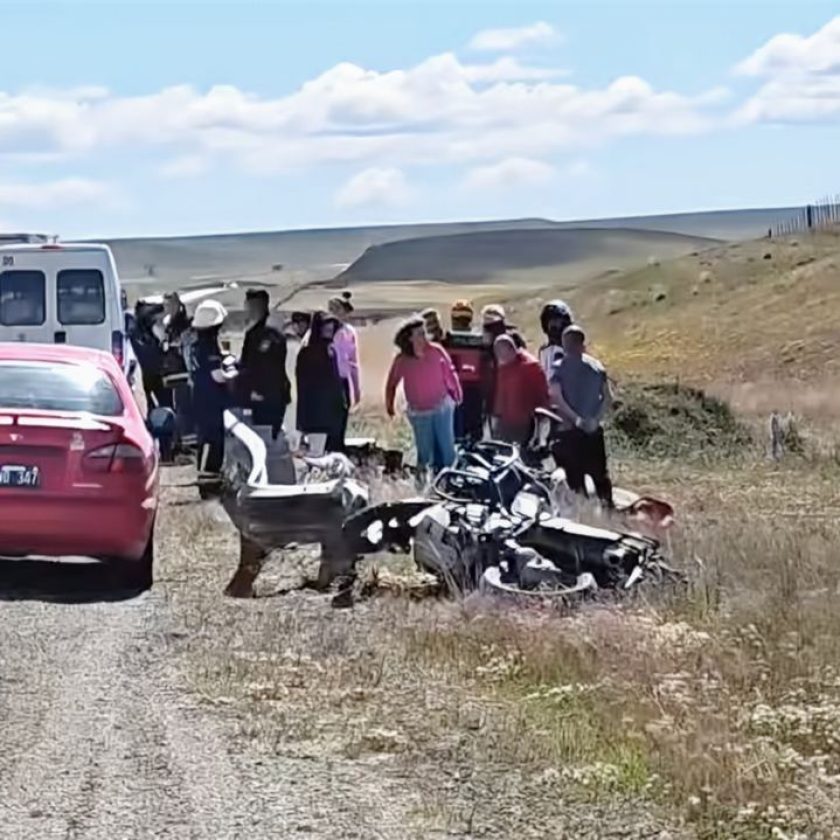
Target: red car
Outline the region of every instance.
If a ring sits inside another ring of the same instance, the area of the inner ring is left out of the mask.
[[[156,446],[118,362],[111,354],[81,347],[0,342],[0,556],[88,557],[120,565],[120,579],[131,588],[146,589],[152,584],[154,525],[159,502],[159,467]]]

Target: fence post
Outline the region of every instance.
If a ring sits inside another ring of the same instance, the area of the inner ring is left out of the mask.
[[[813,230],[813,208],[810,204],[806,208],[807,227],[809,230]]]

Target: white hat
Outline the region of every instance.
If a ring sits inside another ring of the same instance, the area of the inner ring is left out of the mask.
[[[196,329],[207,329],[221,325],[227,316],[227,312],[224,306],[220,302],[210,299],[201,302],[196,308],[193,319],[193,327]]]

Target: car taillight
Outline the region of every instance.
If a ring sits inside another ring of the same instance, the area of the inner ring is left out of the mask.
[[[132,444],[121,443],[100,447],[85,454],[83,461],[85,471],[99,473],[124,473],[139,474],[145,471],[145,457],[142,451]]]
[[[124,345],[125,341],[122,331],[112,331],[112,352],[120,367],[124,367],[125,353],[125,349]]]

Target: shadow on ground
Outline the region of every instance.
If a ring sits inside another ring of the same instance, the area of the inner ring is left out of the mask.
[[[125,588],[120,585],[115,570],[103,564],[74,562],[58,562],[39,560],[0,559],[0,601],[12,601],[27,600],[73,604],[126,601],[142,594],[142,590]]]

